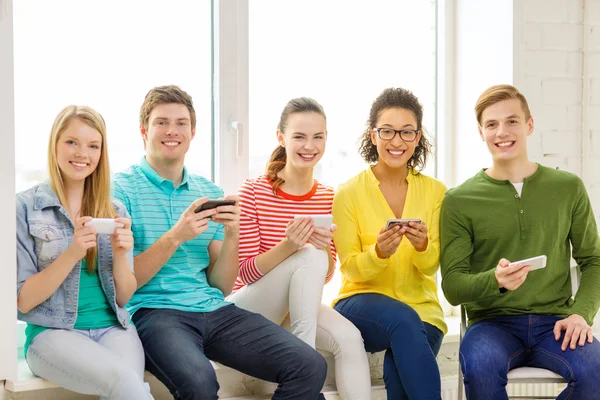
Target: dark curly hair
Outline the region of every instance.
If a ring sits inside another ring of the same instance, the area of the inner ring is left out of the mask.
[[[425,168],[427,159],[431,154],[432,149],[429,140],[427,139],[425,130],[422,125],[423,113],[423,108],[418,99],[411,91],[401,88],[387,88],[378,96],[372,104],[370,111],[369,118],[366,124],[366,128],[361,137],[360,142],[360,154],[367,163],[374,163],[378,161],[379,157],[376,146],[371,141],[370,131],[375,127],[381,112],[386,109],[393,108],[399,108],[409,110],[413,112],[417,121],[417,130],[421,132],[421,136],[419,141],[412,156],[407,163],[407,167],[419,171]]]

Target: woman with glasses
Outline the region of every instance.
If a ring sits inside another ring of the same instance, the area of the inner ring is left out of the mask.
[[[332,212],[338,229],[334,234],[334,241],[341,262],[342,284],[339,295],[334,302],[334,308],[360,329],[367,352],[379,352],[385,350],[384,378],[388,399],[441,399],[441,388],[439,371],[435,358],[440,348],[443,336],[447,330],[438,298],[435,274],[439,267],[439,212],[446,188],[442,183],[419,172],[423,168],[430,153],[430,146],[422,127],[423,109],[417,98],[409,91],[401,88],[390,88],[383,91],[373,103],[360,148],[362,157],[371,165],[364,171],[341,186],[334,199]],[[393,219],[414,219],[410,222],[397,221],[393,225]]]

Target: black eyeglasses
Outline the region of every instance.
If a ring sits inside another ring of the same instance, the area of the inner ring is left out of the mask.
[[[401,139],[406,142],[412,142],[416,140],[419,130],[397,130],[389,128],[373,128],[373,131],[377,132],[379,137],[383,140],[390,141],[394,139],[397,133],[399,134]]]

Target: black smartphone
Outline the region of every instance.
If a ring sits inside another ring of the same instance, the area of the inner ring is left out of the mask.
[[[232,206],[236,204],[236,200],[209,200],[201,205],[197,208],[196,208],[194,212],[196,213],[221,206]]]

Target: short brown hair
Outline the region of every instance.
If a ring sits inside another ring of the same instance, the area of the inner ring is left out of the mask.
[[[499,85],[491,86],[481,94],[476,103],[475,108],[476,117],[479,125],[483,125],[481,119],[484,110],[492,105],[505,100],[516,99],[520,100],[523,111],[524,111],[526,120],[528,120],[531,116],[530,110],[526,99],[522,93],[520,93],[518,89],[513,86],[504,84],[505,85]]]
[[[189,109],[191,128],[194,129],[196,124],[196,114],[193,106],[193,102],[190,95],[177,86],[173,85],[155,87],[148,92],[140,109],[140,124],[147,128],[151,111],[157,106],[161,104],[183,104]]]

